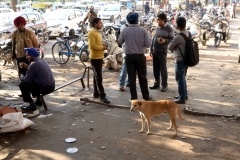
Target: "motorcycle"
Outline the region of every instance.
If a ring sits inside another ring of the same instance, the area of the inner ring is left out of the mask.
[[[214,46],[217,47],[220,45],[221,41],[225,41],[223,42],[226,43],[228,39],[229,40],[231,37],[231,27],[230,29],[229,24],[226,18],[222,17],[219,17],[218,22],[215,27],[214,30],[215,33]]]
[[[50,31],[46,29],[43,30],[34,28],[30,26],[30,27],[34,32],[37,37],[37,39],[41,41],[40,43],[47,43],[49,40],[49,35],[50,35],[52,31]]]
[[[13,62],[12,59],[12,42],[11,37],[10,39],[4,40],[0,42],[0,61],[2,66],[4,66],[8,63],[9,64],[13,64],[13,65],[15,64],[11,62]],[[10,32],[5,32],[6,34],[10,34]]]

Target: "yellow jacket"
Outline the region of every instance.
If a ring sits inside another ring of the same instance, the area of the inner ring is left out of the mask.
[[[90,55],[90,59],[103,59],[104,57],[104,52],[102,40],[101,34],[96,29],[92,28],[90,32],[89,30],[88,36],[88,40]]]

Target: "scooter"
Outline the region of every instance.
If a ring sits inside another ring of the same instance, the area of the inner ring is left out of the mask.
[[[225,19],[227,18],[219,17],[218,22],[216,25],[214,29],[215,33],[214,46],[217,47],[220,45],[221,41],[225,41],[223,42],[226,43],[228,39],[229,40],[231,37],[231,27],[230,29],[229,24],[227,20]]]

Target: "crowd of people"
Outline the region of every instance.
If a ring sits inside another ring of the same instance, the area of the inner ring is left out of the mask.
[[[175,75],[178,86],[178,91],[179,95],[175,96],[175,103],[184,103],[188,98],[186,81],[185,77],[187,71],[187,67],[184,63],[180,50],[184,55],[185,49],[185,41],[182,36],[175,36],[174,38],[173,30],[167,23],[167,18],[165,14],[161,13],[157,14],[158,27],[156,27],[155,34],[151,41],[149,33],[143,28],[138,25],[138,18],[139,16],[137,12],[130,12],[126,18],[128,24],[122,26],[119,38],[118,38],[117,43],[123,47],[124,55],[123,67],[120,74],[119,83],[119,90],[124,91],[125,83],[128,88],[129,86],[131,96],[129,100],[139,99],[136,88],[136,76],[138,76],[142,97],[146,101],[153,100],[148,90],[159,89],[163,92],[167,91],[168,87],[168,82],[167,59],[167,50],[171,50],[175,56]],[[24,101],[30,104],[26,107],[22,107],[23,110],[29,111],[34,111],[36,107],[42,105],[40,94],[44,95],[53,92],[55,87],[55,80],[47,62],[39,58],[39,53],[37,49],[39,46],[37,39],[33,32],[25,28],[26,22],[23,17],[17,17],[14,21],[17,30],[13,32],[12,40],[13,44],[13,59],[16,59],[18,68],[18,73],[21,80],[19,87],[21,91],[21,95]],[[101,34],[101,30],[103,26],[103,21],[99,18],[95,17],[93,13],[93,8],[90,8],[90,12],[83,21],[89,20],[91,29],[88,33],[88,37],[90,56],[90,60],[93,71],[93,84],[94,88],[93,93],[93,98],[100,98],[100,101],[104,103],[110,103],[106,96],[103,85],[102,68],[104,53],[108,46],[103,40]],[[148,86],[146,58],[144,54],[146,48],[150,48],[150,54],[153,58],[153,70],[155,82],[152,86]],[[180,33],[184,33],[188,38],[190,33],[185,29],[186,21],[184,18],[180,17],[176,21]],[[36,97],[36,102],[33,101],[32,97]]]
[[[167,91],[168,83],[167,84],[168,74],[166,63],[167,63],[167,50],[171,50],[175,56],[175,75],[178,86],[178,91],[179,95],[175,96],[174,102],[184,104],[188,98],[186,80],[187,67],[184,62],[179,50],[184,54],[185,50],[185,39],[181,36],[175,36],[174,38],[173,30],[167,23],[167,19],[166,15],[162,13],[158,14],[158,26],[156,29],[155,34],[152,40],[146,30],[138,25],[138,13],[134,12],[130,12],[126,18],[128,25],[123,25],[121,29],[120,35],[117,41],[123,48],[124,53],[123,58],[123,64],[119,80],[119,90],[124,91],[125,83],[128,88],[129,86],[131,96],[129,100],[134,100],[138,98],[136,87],[136,76],[138,76],[142,97],[146,101],[152,100],[152,97],[149,93],[149,89],[157,89],[161,86],[161,91],[163,92]],[[97,98],[100,97],[100,100],[105,103],[111,103],[106,97],[104,90],[102,78],[102,65],[104,50],[108,47],[102,41],[101,36],[102,20],[99,18],[94,18],[92,22],[93,29],[88,34],[90,56],[90,60],[93,68],[94,76],[94,90],[93,97]],[[146,48],[150,48],[153,59],[153,70],[155,81],[152,86],[148,86],[146,56],[145,58],[144,52]],[[182,16],[176,20],[179,31],[189,37],[190,33],[185,29],[186,25],[186,20]]]

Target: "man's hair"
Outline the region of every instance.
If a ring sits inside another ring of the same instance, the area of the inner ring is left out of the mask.
[[[167,21],[167,17],[164,13],[160,13],[156,16],[162,20],[164,20],[165,24]]]
[[[182,29],[184,29],[186,26],[186,19],[183,17],[178,17],[176,21],[178,27]]]
[[[102,19],[100,18],[94,18],[92,21],[92,25],[94,28],[94,24],[96,24]]]

